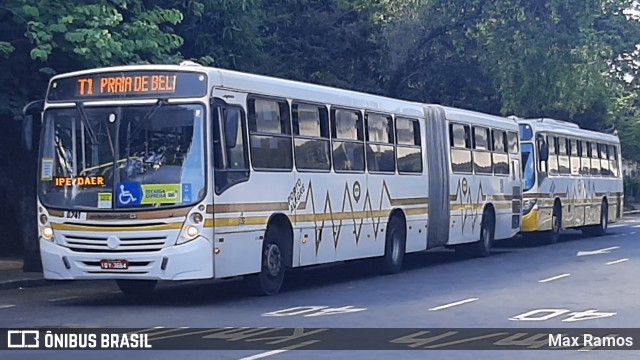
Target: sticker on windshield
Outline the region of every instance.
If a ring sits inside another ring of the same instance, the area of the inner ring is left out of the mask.
[[[124,182],[117,185],[116,196],[117,207],[132,207],[140,205],[174,204],[178,204],[182,202],[182,193],[181,184],[141,184],[134,182]]]
[[[192,202],[191,191],[191,184],[189,183],[184,183],[186,184],[182,184],[182,203],[190,203]]]
[[[53,177],[53,159],[51,158],[42,158],[41,171],[41,180],[44,181],[51,181]]]
[[[116,190],[116,199],[118,207],[130,207],[140,205],[143,197],[142,193],[142,189],[139,183],[133,182],[126,182],[124,183],[119,183]]]
[[[105,181],[104,176],[98,175],[99,176],[75,177],[55,177],[54,182],[55,186],[61,187],[70,186],[87,186],[85,187],[94,186],[105,186]]]
[[[146,184],[142,186],[143,197],[142,195],[142,204],[176,204],[182,202],[181,184]]]
[[[112,194],[110,193],[104,192],[106,193],[98,193],[98,205],[97,207],[102,209],[107,208],[111,208],[112,200]]]

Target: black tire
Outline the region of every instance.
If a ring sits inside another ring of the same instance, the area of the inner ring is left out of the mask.
[[[490,210],[485,210],[482,216],[482,220],[480,232],[480,237],[479,241],[473,243],[460,245],[455,248],[456,252],[460,253],[465,257],[470,257],[474,258],[479,257],[487,257],[491,255],[491,250],[493,245],[495,234],[495,214]]]
[[[149,297],[153,292],[156,286],[157,282],[156,280],[126,280],[122,279],[116,281],[119,288],[122,293],[127,297],[137,299],[141,299]]]
[[[385,242],[385,253],[382,259],[382,272],[385,274],[394,274],[400,272],[402,267],[404,257],[406,249],[406,226],[403,220],[397,216],[393,216],[389,221],[387,228],[387,232]]]
[[[545,232],[543,237],[544,243],[548,245],[557,243],[559,239],[562,225],[562,208],[559,202],[555,202],[552,214],[552,229]]]
[[[601,236],[606,235],[608,228],[608,204],[606,200],[603,200],[601,207],[601,211],[600,220],[599,224],[585,227],[582,230],[585,235],[592,236]]]
[[[257,274],[247,276],[246,279],[250,290],[253,294],[261,296],[270,296],[279,293],[284,281],[286,266],[284,259],[284,250],[282,246],[284,238],[278,228],[274,227],[269,227],[265,235],[262,248],[261,271]]]

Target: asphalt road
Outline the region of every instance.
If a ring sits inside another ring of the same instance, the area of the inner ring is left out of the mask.
[[[406,256],[402,274],[377,276],[375,261],[367,260],[296,271],[288,274],[283,292],[275,297],[253,297],[246,294],[240,281],[207,281],[160,284],[153,298],[142,301],[132,301],[121,295],[114,282],[65,282],[52,286],[0,291],[0,328],[54,327],[127,327],[148,329],[152,333],[175,327],[204,328],[234,327],[375,328],[383,327],[414,328],[603,328],[640,327],[640,217],[634,216],[611,226],[607,236],[588,238],[575,231],[565,231],[559,243],[542,247],[533,239],[518,238],[497,243],[491,258],[465,259],[446,249]],[[297,359],[301,357],[315,359],[356,358],[395,359],[433,358],[444,359],[469,359],[484,358],[499,359],[598,358],[615,359],[638,358],[640,351],[483,351],[288,351],[275,352],[253,350],[231,351],[192,351],[188,353],[172,351],[59,351],[53,352],[15,351],[0,353],[0,358],[17,359],[40,357],[67,359],[102,359],[125,358],[174,359],[178,357],[201,359]]]

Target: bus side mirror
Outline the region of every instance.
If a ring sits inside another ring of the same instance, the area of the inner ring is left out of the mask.
[[[549,147],[545,140],[543,139],[539,141],[539,153],[540,161],[548,161],[549,155]]]
[[[44,107],[44,99],[31,102],[24,107],[22,111],[23,115],[21,132],[22,138],[22,146],[28,151],[33,151],[39,142],[42,112]]]
[[[225,125],[224,129],[225,135],[225,146],[228,148],[232,148],[236,147],[237,138],[239,129],[239,122],[240,114],[238,110],[232,109],[226,109],[222,112],[224,113]]]

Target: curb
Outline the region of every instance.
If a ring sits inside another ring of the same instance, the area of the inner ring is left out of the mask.
[[[636,214],[640,213],[640,210],[631,210],[629,211],[623,211],[623,215],[629,215]]]

